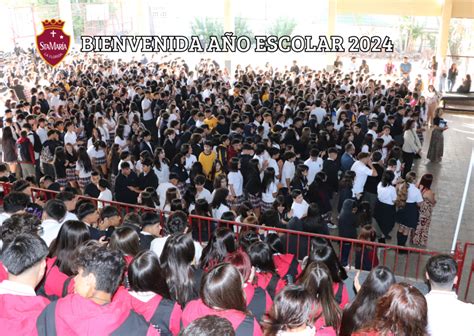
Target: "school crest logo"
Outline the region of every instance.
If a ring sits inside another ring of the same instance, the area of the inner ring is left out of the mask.
[[[52,20],[41,21],[44,29],[42,33],[36,37],[36,43],[38,52],[45,62],[54,67],[62,61],[68,53],[71,41],[70,36],[64,33],[63,29],[65,22],[61,20],[52,19]]]

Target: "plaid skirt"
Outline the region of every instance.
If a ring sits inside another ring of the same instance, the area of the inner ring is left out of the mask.
[[[106,157],[104,156],[102,157],[95,158],[95,164],[98,166],[107,164],[106,163]]]
[[[264,202],[262,199],[261,204],[261,212],[262,214],[267,211],[272,209],[273,207],[273,202],[271,203]]]
[[[91,178],[90,176],[88,177],[82,178],[78,178],[78,182],[80,187],[83,188],[91,182]]]
[[[66,168],[67,181],[70,182],[74,182],[78,180],[78,175],[77,177],[75,168]]]
[[[245,198],[242,194],[241,196],[236,197],[231,201],[229,203],[230,206],[236,208],[240,207],[243,202],[244,202]]]
[[[56,181],[62,188],[63,186],[63,188],[67,186],[68,180],[67,178],[57,178]]]
[[[177,185],[177,188],[179,192],[181,198],[183,198],[184,195],[186,190],[186,184],[181,182],[180,181]]]
[[[249,193],[248,195],[247,193],[247,197],[253,208],[259,208],[261,204],[261,196],[260,194],[256,194],[254,195]]]

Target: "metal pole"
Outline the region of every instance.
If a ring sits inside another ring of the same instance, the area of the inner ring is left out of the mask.
[[[456,244],[458,237],[461,224],[465,205],[468,192],[469,186],[471,179],[472,171],[474,164],[474,146],[471,154],[471,158],[466,179],[464,190],[459,212],[455,231],[452,243],[451,252],[452,253],[454,253],[456,246]]]

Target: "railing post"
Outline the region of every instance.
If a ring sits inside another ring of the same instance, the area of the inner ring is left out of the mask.
[[[465,243],[464,248],[463,250],[461,247],[461,243],[457,242],[454,253],[453,257],[457,263],[458,265],[458,275],[457,273],[458,280],[455,286],[456,290],[456,293],[458,293],[461,283],[463,271],[463,269],[468,248],[468,243]]]

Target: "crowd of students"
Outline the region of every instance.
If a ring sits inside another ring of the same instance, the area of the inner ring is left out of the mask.
[[[426,246],[432,208],[437,203],[431,187],[433,176],[427,173],[419,181],[412,169],[414,160],[419,159],[426,125],[441,133],[446,129],[437,111],[426,103],[419,85],[409,82],[409,76],[388,75],[383,78],[369,74],[368,65],[349,71],[318,71],[295,64],[289,69],[238,67],[232,75],[213,61],[204,59],[192,70],[181,58],[159,62],[113,60],[97,55],[85,57],[74,56],[70,62],[51,70],[23,56],[9,62],[6,74],[12,84],[5,106],[2,142],[4,164],[0,164],[0,182],[11,182],[1,218],[4,293],[33,296],[34,288],[42,297],[22,301],[40,316],[24,323],[27,329],[40,334],[102,334],[157,333],[168,335],[217,326],[234,330],[238,335],[261,334],[331,334],[358,331],[364,334],[425,335],[427,303],[417,290],[405,284],[384,287],[375,298],[371,288],[371,321],[344,322],[345,310],[352,307],[343,281],[348,277],[344,267],[354,262],[357,269],[392,274],[378,265],[376,249],[355,250],[355,261],[350,260],[352,244],[343,244],[340,262],[328,240],[304,239],[241,230],[236,227],[219,227],[216,219],[367,240],[390,241],[396,227],[397,243],[403,247],[411,236],[411,243]],[[113,200],[158,211],[125,215],[107,203]],[[407,299],[415,303],[406,317],[391,304],[396,301],[404,312]],[[15,313],[6,317],[4,326],[15,324],[23,315]],[[77,198],[80,193],[100,200],[97,204]],[[31,191],[35,185],[59,194]],[[204,221],[187,219],[190,214],[211,219]],[[455,275],[456,264],[451,265],[443,272]],[[434,157],[438,160],[443,156],[438,144]],[[442,284],[456,281],[450,274]],[[165,226],[157,212],[164,212]]]

